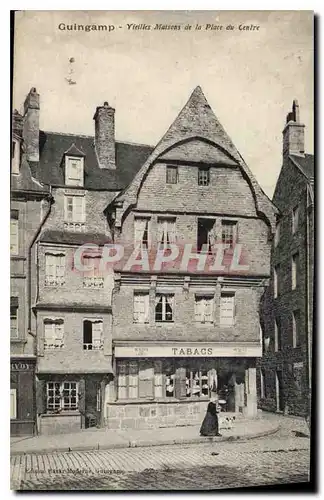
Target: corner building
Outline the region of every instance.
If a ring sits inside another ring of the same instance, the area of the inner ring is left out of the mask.
[[[217,388],[224,410],[250,416],[257,415],[256,363],[262,352],[259,315],[259,304],[270,276],[271,243],[275,230],[276,208],[263,192],[239,153],[214,114],[201,89],[197,87],[178,116],[127,187],[110,202],[105,211],[113,241],[125,247],[125,259],[114,268],[114,287],[112,293],[112,357],[114,376],[106,386],[105,424],[109,428],[150,428],[192,424],[200,422],[212,389]],[[178,259],[159,270],[153,265],[157,249],[167,249],[169,244],[175,244],[182,253],[186,244],[191,244],[193,257],[189,266],[182,266]],[[218,244],[226,245],[221,268],[215,271],[211,265],[200,268],[198,259],[214,259]],[[126,262],[133,247],[140,249],[140,257],[147,252],[149,266],[128,266]],[[240,248],[240,266],[231,266]]]

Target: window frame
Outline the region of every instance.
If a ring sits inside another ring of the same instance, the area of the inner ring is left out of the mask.
[[[84,187],[84,159],[83,157],[66,155],[65,160],[65,185],[69,186],[73,186]],[[79,174],[78,178],[74,178],[71,176],[72,170],[72,165],[75,161],[79,163]]]
[[[144,249],[148,249],[150,248],[151,240],[151,216],[143,215],[134,215],[134,248],[138,247],[141,249],[146,248]],[[140,230],[136,227],[136,221],[145,221],[145,226],[143,234],[141,241],[139,241],[137,237],[138,236],[137,232]],[[147,233],[147,238],[144,239],[145,233]]]
[[[79,382],[71,380],[66,380],[60,381],[50,380],[46,382],[46,413],[68,412],[75,412],[79,411],[79,393],[78,395],[79,387]],[[64,396],[64,391],[70,391],[75,390],[75,406],[66,406],[64,399],[67,397],[71,398],[74,396]],[[63,386],[66,384],[75,384],[75,389],[70,388],[68,389]],[[49,407],[49,398],[54,398],[54,403],[53,407]],[[59,387],[59,396],[56,395],[56,389],[55,385]],[[49,390],[54,391],[53,395],[49,397]],[[49,388],[49,384],[53,384],[54,386],[53,388]]]
[[[43,341],[44,351],[52,351],[64,349],[65,326],[64,317],[43,317]],[[47,340],[46,333],[46,325],[52,325],[52,335]],[[58,329],[61,333],[58,337],[57,334],[57,325],[62,325],[60,329]],[[52,339],[52,343],[50,343],[50,339]]]
[[[179,175],[178,166],[174,165],[166,165],[166,184],[177,184],[179,179]],[[171,175],[171,173],[174,173],[175,171],[175,176]]]
[[[90,318],[86,317],[88,318],[83,318],[82,322],[83,344],[83,350],[87,351],[91,350],[92,351],[96,351],[103,350],[104,342],[104,329],[103,318]],[[91,331],[91,342],[86,343],[85,340],[85,332],[84,330],[85,326],[85,322],[88,322],[92,324]],[[99,343],[94,342],[94,335],[93,324],[101,324],[101,329]]]
[[[300,260],[300,256],[299,252],[295,252],[292,256],[291,261],[291,288],[292,290],[296,290],[298,288],[299,284],[299,277],[300,263],[299,258]]]
[[[221,241],[224,246],[228,248],[232,248],[237,244],[238,240],[238,221],[233,219],[222,219],[221,222]],[[231,227],[231,236],[232,238],[230,242],[228,242],[226,237],[224,238],[226,227],[228,228]]]
[[[199,324],[206,324],[210,325],[214,323],[215,306],[214,302],[214,295],[210,294],[196,293],[195,296],[195,307],[194,312],[195,318],[195,322]],[[198,300],[202,300],[204,301],[204,305],[203,310],[201,313],[201,319],[197,319],[198,314],[197,313],[197,302]],[[210,301],[211,312],[210,313],[210,320],[206,320],[206,310],[207,306],[206,301]]]
[[[213,254],[213,247],[216,242],[216,236],[215,232],[216,222],[216,218],[212,217],[197,217],[197,253],[206,253],[210,255]],[[206,232],[207,238],[206,242],[201,244],[201,239],[199,230],[202,226]],[[206,248],[207,245],[207,250]]]
[[[301,310],[297,309],[292,312],[292,322],[293,344],[293,348],[296,348],[301,346],[300,332],[300,311]],[[297,317],[297,322],[296,320]]]
[[[148,324],[150,321],[150,298],[149,291],[143,290],[134,290],[133,293],[133,323],[140,324]],[[141,311],[136,311],[135,304],[137,303],[136,298],[137,297],[144,297],[144,303],[143,321],[139,321],[138,317],[136,320],[136,315],[140,315]],[[146,301],[147,303],[146,305],[145,303]]]
[[[48,287],[57,287],[57,286],[61,287],[65,285],[66,263],[66,255],[64,252],[46,251],[45,254],[45,286]],[[48,271],[51,266],[53,267],[53,274],[50,274]],[[60,263],[55,263],[55,258],[60,258]],[[49,263],[50,257],[54,261],[53,263]]]
[[[64,194],[64,223],[84,224],[86,220],[86,198],[84,193],[82,194]],[[76,217],[76,205],[75,200],[80,199],[82,200],[80,214],[80,218]],[[70,204],[72,207],[72,210],[69,209]],[[71,218],[69,218],[69,213],[71,213]],[[72,200],[72,205],[69,201]]]
[[[299,221],[299,205],[297,204],[292,210],[292,234],[294,234],[298,231]]]
[[[172,216],[158,216],[157,219],[158,234],[157,243],[158,248],[166,250],[172,244],[176,243],[176,217]],[[162,239],[160,242],[160,234],[162,234]],[[163,231],[161,231],[161,227],[163,224]]]
[[[93,265],[90,270],[83,271],[83,287],[89,289],[100,289],[104,288],[104,276],[101,275],[101,263],[102,255],[98,254],[94,255],[86,254],[82,256],[83,265],[87,265],[87,260],[93,259]]]
[[[210,167],[204,167],[200,166],[202,167],[198,167],[197,178],[197,182],[198,186],[200,186],[205,187],[210,185]]]
[[[174,323],[174,314],[175,294],[173,293],[169,293],[157,292],[155,297],[155,301],[154,316],[155,323]],[[161,319],[157,319],[157,307],[159,306],[161,298],[162,300],[162,317]],[[166,319],[168,313],[167,309],[167,305],[169,305],[171,310],[171,319]],[[172,304],[170,305],[167,300],[167,297],[171,298],[171,300]],[[157,299],[160,298],[160,300]]]
[[[12,212],[11,210],[10,227],[10,254],[15,256],[20,254],[19,253],[19,214],[17,210],[13,210]]]

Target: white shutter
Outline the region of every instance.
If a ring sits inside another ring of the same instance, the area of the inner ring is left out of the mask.
[[[197,296],[195,300],[195,321],[200,322],[202,322],[203,318],[204,304],[204,299],[205,298]]]
[[[103,322],[101,321],[94,321],[92,324],[92,343],[95,348],[99,348],[102,346],[103,326]]]
[[[168,239],[170,243],[170,244],[174,244],[176,242],[175,225],[175,221],[170,220],[167,224]]]
[[[16,419],[17,417],[17,400],[16,389],[10,389],[10,419]]]
[[[84,222],[85,216],[85,211],[84,207],[85,203],[85,199],[84,196],[76,196],[74,197],[73,198],[73,221],[76,222]]]
[[[149,321],[149,294],[141,293],[139,293],[134,295],[134,322],[143,323],[148,323]]]
[[[162,246],[163,248],[163,244],[165,240],[164,238],[165,230],[165,221],[161,219],[159,219],[158,222],[158,234],[157,236],[158,246]]]
[[[227,326],[232,326],[234,323],[234,301],[235,297],[234,294],[222,294],[221,296],[220,321],[222,325]]]
[[[204,300],[205,309],[204,314],[205,323],[206,322],[212,322],[213,316],[213,298],[211,297],[206,297]]]

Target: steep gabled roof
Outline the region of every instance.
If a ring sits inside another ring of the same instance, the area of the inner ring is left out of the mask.
[[[299,167],[312,185],[314,178],[314,156],[309,154],[305,154],[304,156],[294,155],[290,155],[290,157],[293,161],[293,163],[297,163]]]
[[[146,173],[152,164],[160,157],[177,144],[198,138],[204,140],[217,147],[233,160],[241,169],[243,174],[250,185],[255,201],[257,211],[265,216],[270,223],[273,231],[275,230],[275,216],[277,210],[265,193],[264,193],[246,164],[210,107],[200,87],[198,85],[191,95],[188,101],[170,127],[152,152],[129,186],[114,200],[123,202],[123,211],[127,210],[128,207],[136,203],[138,193]]]
[[[24,152],[22,155],[20,169],[18,174],[11,174],[11,191],[14,192],[20,191],[29,192],[33,192],[39,195],[49,193],[49,187],[44,185],[35,178],[32,174],[32,164],[27,161],[26,155]]]
[[[32,165],[33,175],[41,182],[48,185],[57,186],[63,186],[65,183],[64,169],[62,167],[62,160],[65,154],[72,154],[71,151],[78,151],[84,155],[85,185],[85,189],[118,191],[125,188],[131,181],[145,161],[154,147],[145,145],[120,142],[116,141],[116,169],[112,170],[100,168],[99,166],[94,144],[94,137],[53,132],[48,132],[40,131],[40,163]]]

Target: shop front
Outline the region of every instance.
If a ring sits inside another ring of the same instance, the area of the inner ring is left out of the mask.
[[[260,356],[260,345],[252,343],[161,343],[156,344],[144,342],[138,343],[114,342],[115,375],[114,381],[107,386],[106,400],[105,423],[108,428],[150,428],[191,425],[196,425],[201,422],[212,392],[217,391],[222,411],[252,416],[256,416],[257,411],[256,384],[256,357]]]
[[[10,421],[11,435],[14,436],[33,435],[35,432],[35,366],[36,358],[33,356],[27,357],[11,357],[10,390]]]

